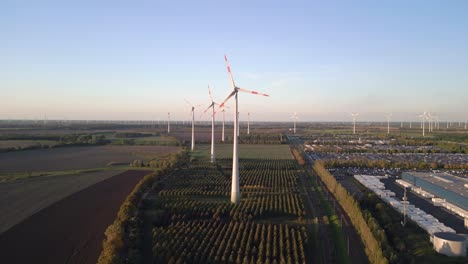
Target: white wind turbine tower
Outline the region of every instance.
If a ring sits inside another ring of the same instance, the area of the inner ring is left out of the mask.
[[[387,134],[389,134],[389,122],[392,115],[391,113],[387,113],[386,115],[385,113],[385,116],[387,120]]]
[[[424,138],[425,135],[425,128],[424,121],[427,116],[427,113],[426,112],[422,113],[424,114],[417,116],[421,118],[422,122],[422,132]]]
[[[355,134],[356,122],[357,116],[360,114],[356,113],[351,113],[353,121],[353,134]]]
[[[234,122],[234,126],[233,155],[232,178],[231,198],[231,202],[235,204],[240,202],[240,188],[239,184],[240,180],[239,175],[238,150],[238,140],[237,129],[239,124],[238,115],[238,92],[240,91],[263,96],[269,96],[269,95],[261,93],[240,88],[235,85],[229,64],[225,54],[225,60],[230,80],[233,90],[227,98],[223,102],[219,107],[223,107],[226,102],[232,97],[234,96],[235,98],[234,114],[235,118]]]
[[[222,126],[222,142],[226,141],[225,140],[225,110],[223,107],[222,111],[223,115]]]
[[[194,151],[195,145],[194,127],[195,121],[194,116],[195,116],[194,112],[195,108],[196,108],[202,105],[193,106],[187,99],[185,99],[186,103],[191,107],[192,119],[192,127],[191,144],[191,151]]]
[[[168,125],[167,129],[167,133],[170,134],[170,112],[168,112],[168,120],[167,125]]]
[[[432,132],[432,117],[430,113],[428,112],[427,112],[425,117],[428,121],[428,128],[429,132]]]
[[[225,105],[222,110],[221,110],[223,114],[222,127],[222,142],[226,141],[225,140],[225,108],[229,108],[229,107]],[[216,112],[215,113],[216,115]]]
[[[247,129],[247,134],[250,135],[250,112],[248,112],[248,116]]]
[[[433,130],[435,126],[436,131],[437,130],[441,129],[440,128],[439,123],[439,117],[437,116],[433,116],[433,123],[434,121],[433,126]]]
[[[240,133],[240,126],[238,122],[237,131],[237,137],[239,137]],[[237,120],[239,120],[240,114],[240,112],[237,112]]]
[[[296,111],[291,117],[293,120],[294,124],[293,133],[296,134],[296,123],[298,119],[298,116]]]
[[[212,110],[212,118],[211,116],[212,122],[212,126],[211,145],[211,163],[215,163],[216,162],[215,153],[215,135],[214,131],[215,123],[215,105],[217,105],[218,104],[214,102],[211,91],[210,87],[208,85],[208,91],[211,102],[211,103],[203,113],[204,113],[211,108]],[[224,120],[223,123],[224,125]]]

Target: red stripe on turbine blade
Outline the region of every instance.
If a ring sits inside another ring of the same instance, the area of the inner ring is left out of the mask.
[[[260,94],[257,92],[253,91],[250,93],[255,94]]]
[[[227,69],[230,74],[231,72],[229,65],[228,67],[227,65]]]

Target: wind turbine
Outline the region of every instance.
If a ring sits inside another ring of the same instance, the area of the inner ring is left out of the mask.
[[[167,129],[167,133],[170,134],[170,112],[168,112],[168,120],[167,125],[168,125]]]
[[[296,124],[298,117],[297,112],[295,112],[291,117],[293,120],[294,124],[294,128],[293,133],[296,134]]]
[[[422,113],[424,114],[417,116],[421,118],[422,122],[422,128],[423,138],[425,135],[425,128],[424,121],[426,117],[427,112],[426,114],[426,112]]]
[[[427,112],[425,117],[428,121],[429,128],[429,132],[432,132],[432,117],[430,113],[428,112]]]
[[[386,119],[387,117],[387,134],[389,134],[389,122],[392,115],[391,113],[387,113],[388,114],[385,114]]]
[[[248,112],[248,116],[247,129],[247,134],[250,135],[250,112]]]
[[[229,108],[228,106],[224,106],[222,110],[221,110],[223,114],[222,127],[222,142],[226,141],[225,140],[225,108]],[[216,112],[215,113],[216,115]]]
[[[215,153],[215,136],[214,132],[215,120],[215,105],[217,105],[218,104],[214,102],[211,91],[210,87],[208,85],[208,92],[211,102],[211,103],[206,109],[203,113],[204,113],[211,108],[212,110],[212,126],[211,145],[211,163],[215,163],[216,162]]]
[[[356,123],[356,119],[359,114],[357,113],[351,113],[353,121],[353,134],[355,134]]]
[[[225,110],[223,107],[222,113],[223,113],[222,128],[222,142],[226,141],[225,140]]]
[[[234,96],[235,98],[234,117],[235,115],[234,125],[233,156],[232,177],[231,198],[231,202],[235,204],[240,202],[241,195],[240,197],[239,174],[238,151],[238,136],[237,132],[239,119],[238,121],[238,92],[240,91],[263,96],[269,96],[269,95],[237,87],[234,82],[230,67],[226,55],[224,56],[228,73],[230,78],[230,80],[233,90],[225,100],[221,103],[220,108],[224,106],[224,105],[230,98]]]
[[[191,145],[191,151],[193,152],[195,147],[195,143],[194,128],[195,121],[194,116],[195,116],[194,112],[195,108],[196,108],[202,105],[193,106],[187,99],[184,99],[188,105],[189,106],[191,107],[192,119],[192,128]]]

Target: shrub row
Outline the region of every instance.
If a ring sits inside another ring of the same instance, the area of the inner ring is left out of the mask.
[[[135,187],[121,206],[117,215],[116,220],[105,230],[105,238],[103,242],[103,249],[99,257],[98,262],[100,264],[107,264],[124,263],[124,261],[127,257],[127,250],[136,246],[132,244],[135,241],[129,238],[129,230],[133,229],[138,223],[137,215],[138,205],[145,191],[152,187],[154,182],[158,181],[160,177],[168,173],[168,171],[188,160],[188,154],[185,150],[173,155],[174,156],[170,160],[174,162],[167,163],[166,167],[157,169],[156,171],[145,176]]]
[[[388,260],[385,258],[380,245],[369,227],[364,217],[358,202],[354,198],[353,196],[349,194],[345,188],[341,186],[325,167],[325,163],[319,160],[315,162],[314,169],[330,191],[333,193],[335,197],[346,212],[350,218],[352,223],[361,237],[365,247],[365,251],[371,263],[388,263]]]

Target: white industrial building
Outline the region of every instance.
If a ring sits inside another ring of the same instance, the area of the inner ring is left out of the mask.
[[[432,201],[435,206],[439,206],[443,207],[457,215],[458,215],[463,218],[464,218],[464,224],[467,229],[468,227],[468,211],[447,201],[446,199],[438,197],[424,190],[419,187],[417,187],[408,182],[407,181],[398,179],[396,182],[404,187],[409,189],[422,196],[423,197],[427,198],[431,198]]]
[[[402,201],[398,199],[394,198],[395,193],[385,189],[385,185],[379,180],[388,177],[385,176],[353,175],[355,179],[375,193],[385,202],[390,205],[402,214],[406,212],[406,216],[423,229],[427,231],[431,237],[431,241],[434,245],[434,249],[438,252],[450,256],[466,256],[468,244],[466,235],[456,234],[452,228],[446,226],[433,216],[414,206],[407,201]],[[428,198],[437,199],[432,195],[419,188],[414,188],[418,190],[420,195]],[[397,182],[407,188],[415,187],[409,183],[398,179]],[[447,206],[445,201],[441,200],[436,200],[437,203]],[[465,226],[467,226],[467,218],[465,218]]]

